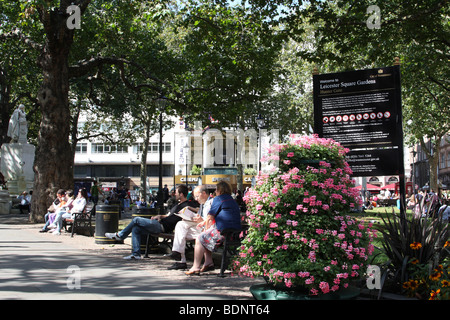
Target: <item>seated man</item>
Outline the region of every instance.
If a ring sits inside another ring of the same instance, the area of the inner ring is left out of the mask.
[[[172,252],[171,256],[177,261],[168,270],[182,269],[187,269],[185,253],[186,240],[194,240],[199,236],[202,230],[196,226],[197,224],[205,220],[211,206],[212,200],[206,186],[202,185],[203,186],[197,186],[194,190],[194,199],[200,203],[200,207],[196,216],[190,221],[183,220],[177,223],[175,228]]]
[[[170,210],[169,214],[165,215],[160,215],[154,216],[150,219],[140,217],[136,217],[121,231],[117,233],[105,233],[105,237],[118,240],[122,240],[128,237],[131,232],[132,234],[132,254],[123,258],[127,260],[136,259],[141,259],[140,247],[142,234],[156,234],[164,232],[169,233],[173,232],[176,225],[182,218],[176,215],[180,210],[187,206],[198,207],[198,204],[192,201],[187,201],[187,188],[184,184],[177,187],[176,193],[176,197],[179,203]]]
[[[17,197],[20,201],[19,206],[18,206],[20,210],[20,214],[24,214],[23,210],[27,210],[29,214],[30,212],[31,198],[32,192],[31,190],[29,195],[25,190],[22,194]]]

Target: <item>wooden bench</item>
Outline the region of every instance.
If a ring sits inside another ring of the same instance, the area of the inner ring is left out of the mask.
[[[220,245],[219,250],[222,250],[221,257],[221,265],[220,270],[219,277],[225,277],[224,273],[229,264],[229,259],[237,253],[237,250],[241,243],[240,234],[245,229],[227,229],[221,232],[224,237],[224,242]],[[146,248],[144,257],[148,259],[148,254],[150,246],[155,245],[162,243],[167,245],[172,248],[171,243],[173,244],[174,234],[172,233],[161,233],[157,234],[148,234],[147,237]],[[188,240],[185,242],[193,247],[195,244],[195,240]],[[159,238],[163,238],[163,242],[159,242]]]
[[[73,218],[67,218],[63,220],[63,225],[66,231],[68,226],[71,226],[71,238],[74,234],[79,229],[87,228],[89,231],[89,235],[93,237],[92,228],[92,218],[95,214],[95,204],[87,204],[84,209],[82,213],[74,213]]]

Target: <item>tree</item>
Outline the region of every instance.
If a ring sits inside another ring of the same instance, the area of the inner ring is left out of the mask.
[[[5,1],[0,1],[0,54],[2,58],[0,62],[0,120],[1,124],[0,139],[0,146],[4,143],[10,142],[7,133],[9,119],[14,109],[19,103],[23,103],[26,107],[29,128],[28,135],[28,139],[34,142],[37,135],[37,131],[34,120],[39,117],[37,98],[36,98],[38,86],[41,79],[39,75],[39,70],[35,62],[37,58],[35,50],[36,43],[29,38],[25,37],[18,29],[11,30],[5,29],[12,23],[19,23],[22,15],[24,16],[31,13],[24,11],[21,16],[16,7],[18,5]],[[24,70],[29,70],[31,74],[35,74],[35,77],[28,77],[24,74]],[[22,39],[22,41],[15,41],[18,39]]]
[[[428,150],[422,142],[429,157],[432,176],[430,182],[431,188],[437,189],[437,159],[439,155],[440,141],[449,130],[450,117],[449,106],[449,83],[450,69],[448,64],[450,31],[448,21],[450,10],[447,0],[406,1],[394,0],[380,2],[373,6],[373,1],[319,1],[313,0],[299,3],[289,0],[279,0],[269,1],[251,0],[252,10],[265,11],[271,17],[273,22],[282,25],[285,32],[292,38],[301,40],[306,30],[304,20],[314,28],[313,49],[306,47],[299,55],[318,65],[319,71],[332,70],[336,72],[360,68],[391,66],[395,57],[400,57],[402,64],[402,94],[405,125],[405,131],[410,138],[411,144],[431,139],[434,150]]]
[[[223,115],[224,121],[230,121],[265,94],[272,81],[270,65],[278,47],[264,32],[268,25],[261,23],[263,17],[253,15],[247,23],[247,13],[243,10],[232,10],[212,6],[206,2],[194,2],[181,11],[174,2],[161,0],[152,2],[87,0],[37,0],[29,1],[21,0],[8,5],[5,27],[10,29],[2,39],[18,39],[34,49],[38,57],[38,67],[42,74],[42,81],[37,97],[41,118],[36,150],[34,195],[32,206],[32,220],[41,221],[58,188],[73,188],[73,155],[69,141],[71,117],[71,110],[69,99],[75,79],[84,79],[92,94],[105,77],[119,78],[128,90],[134,94],[135,101],[141,100],[141,107],[164,94],[172,107],[186,117],[205,119],[209,113]],[[177,40],[181,46],[167,50],[165,44],[156,34],[161,30],[169,30],[171,19],[179,16],[178,30],[184,29],[183,36]],[[67,22],[70,16],[67,10],[72,4],[80,8],[81,30],[69,28]],[[128,105],[119,106],[116,99],[109,98],[110,106],[116,114],[126,110]],[[96,99],[107,101],[108,93],[103,91]],[[20,15],[20,20],[11,18]],[[19,12],[27,12],[22,17]]]

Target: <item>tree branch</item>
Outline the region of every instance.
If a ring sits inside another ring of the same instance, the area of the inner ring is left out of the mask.
[[[14,30],[8,33],[2,34],[0,34],[0,39],[18,39],[20,40],[31,48],[35,50],[41,51],[44,47],[42,45],[34,41],[28,37],[23,34],[20,29],[16,28]]]

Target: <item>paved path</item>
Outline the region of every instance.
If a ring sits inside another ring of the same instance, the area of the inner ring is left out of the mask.
[[[42,300],[75,299],[99,300],[126,299],[168,299],[172,300],[181,299],[197,300],[208,299],[224,299],[225,297],[207,290],[197,288],[166,278],[155,276],[128,263],[124,263],[118,259],[85,251],[58,236],[52,236],[48,234],[39,234],[37,225],[25,225],[3,224],[3,218],[0,222],[0,299],[17,299],[21,300],[36,299]]]

